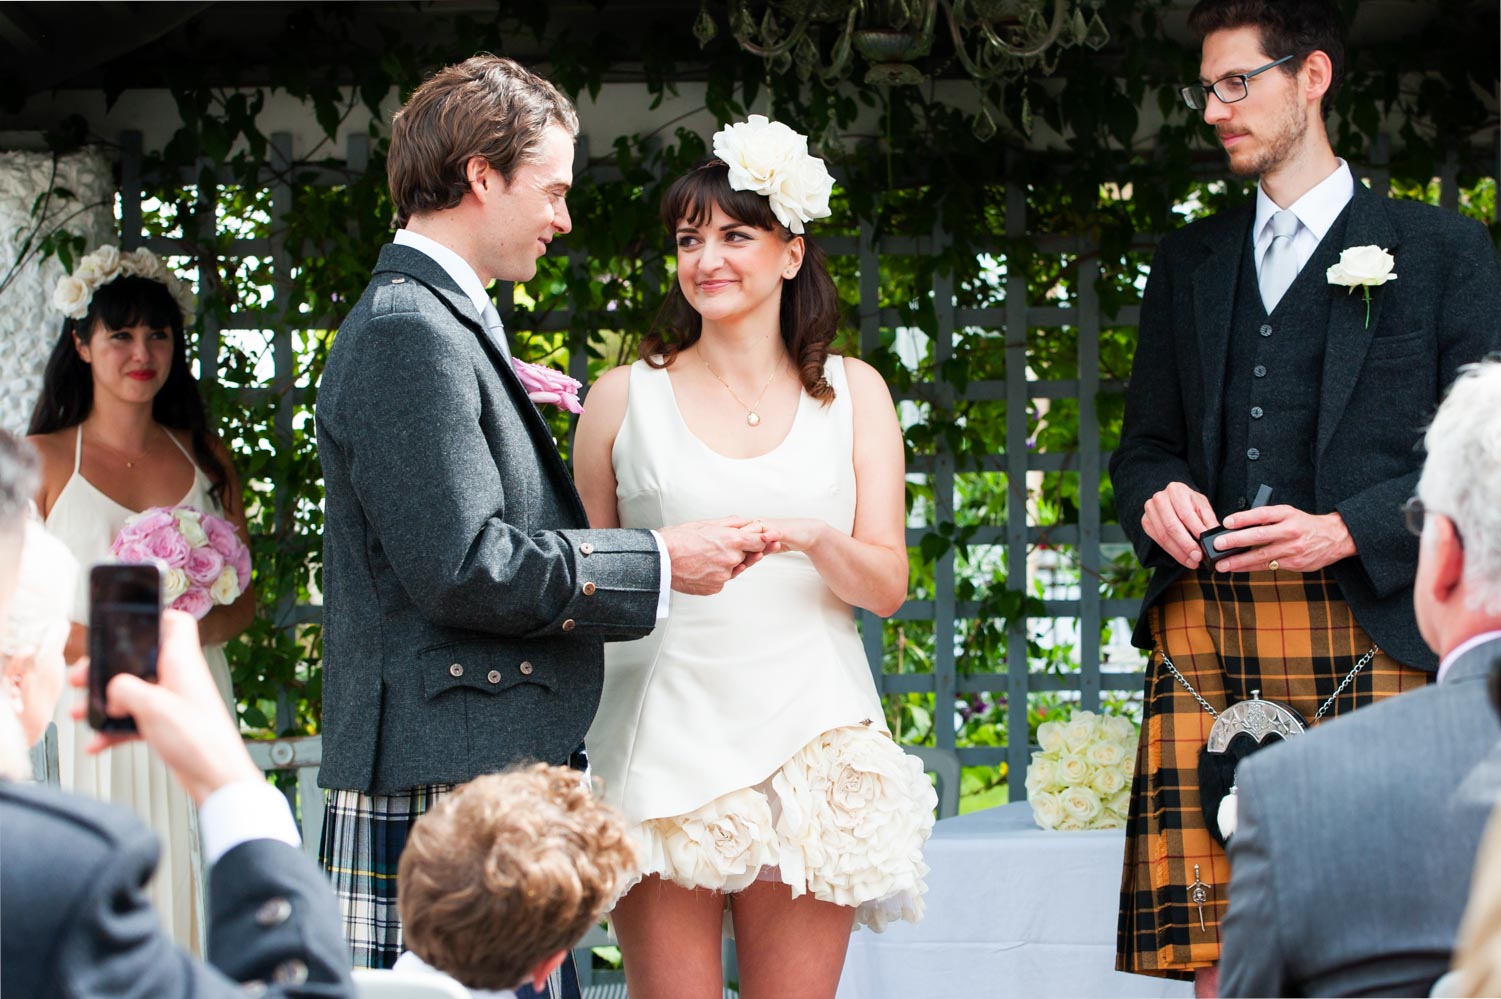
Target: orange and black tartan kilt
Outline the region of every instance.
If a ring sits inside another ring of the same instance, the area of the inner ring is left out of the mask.
[[[1373,643],[1356,621],[1328,572],[1299,573],[1288,571],[1221,574],[1205,567],[1178,580],[1148,612],[1155,645],[1145,680],[1144,715],[1127,826],[1117,943],[1117,970],[1186,979],[1198,968],[1215,964],[1219,957],[1219,924],[1225,909],[1230,872],[1225,852],[1206,830],[1199,799],[1198,765],[1214,720],[1162,665],[1163,648],[1179,670],[1217,712],[1259,690],[1261,698],[1287,703],[1309,721]],[[1433,674],[1401,665],[1383,652],[1374,657],[1324,715],[1327,720],[1389,696],[1427,685]],[[1187,899],[1196,868],[1209,894],[1201,930],[1199,908]]]

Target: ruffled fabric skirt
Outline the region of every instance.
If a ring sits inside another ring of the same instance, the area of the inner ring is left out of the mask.
[[[688,814],[648,820],[634,830],[644,866],[635,880],[654,874],[681,886],[734,893],[761,879],[787,883],[794,898],[810,892],[816,899],[856,908],[855,924],[880,931],[896,919],[918,922],[922,915],[927,870],[921,851],[931,832],[938,799],[919,759],[906,754],[886,733],[866,727],[846,727],[827,731],[806,745],[761,784],[727,793]]]

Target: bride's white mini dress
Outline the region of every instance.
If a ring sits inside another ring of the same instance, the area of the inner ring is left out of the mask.
[[[778,880],[824,901],[856,907],[856,923],[880,930],[892,919],[919,920],[927,870],[921,851],[933,825],[936,795],[920,763],[892,741],[850,607],[829,589],[806,555],[787,552],[765,558],[710,597],[671,592],[668,617],[648,638],[607,645],[603,699],[585,743],[604,798],[628,816],[643,854],[641,876],[656,874],[686,887],[735,892],[760,879]],[[837,397],[826,406],[804,393],[790,431],[773,451],[747,460],[722,456],[694,436],[680,415],[667,372],[638,361],[631,368],[628,407],[612,452],[620,520],[624,527],[650,528],[730,515],[776,518],[819,517],[846,534],[852,530],[856,503],[852,411],[842,358],[830,355],[824,372]]]

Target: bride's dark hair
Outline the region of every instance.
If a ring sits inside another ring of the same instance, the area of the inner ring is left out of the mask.
[[[73,337],[86,344],[99,330],[117,330],[140,324],[172,331],[172,359],[167,378],[153,400],[152,418],[162,426],[188,432],[196,462],[210,480],[212,497],[222,505],[229,474],[212,446],[204,405],[187,360],[182,311],[164,284],[140,275],[120,277],[96,289],[83,319],[64,319],[59,337],[46,364],[41,392],[32,414],[27,434],[40,435],[76,426],[85,420],[93,408],[93,378],[89,365],[79,356]]]
[[[826,405],[835,394],[824,374],[825,360],[841,326],[839,299],[822,250],[804,233],[805,254],[797,274],[783,283],[779,314],[781,337],[808,394]],[[734,220],[778,235],[786,242],[795,235],[774,216],[767,198],[749,191],[736,191],[729,185],[727,164],[712,158],[671,184],[661,203],[661,219],[671,235],[682,221],[699,226],[711,217],[715,206]],[[674,281],[655,323],[640,343],[640,354],[652,367],[666,367],[678,353],[693,345],[702,335],[702,319]]]

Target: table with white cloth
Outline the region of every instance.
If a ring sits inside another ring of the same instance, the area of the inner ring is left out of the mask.
[[[930,868],[925,918],[920,924],[896,923],[880,934],[865,930],[853,934],[838,991],[838,999],[912,999],[919,996],[992,997],[1160,997],[1192,995],[1192,983],[1120,973],[1114,970],[1116,932],[1124,831],[1056,832],[1038,828],[1025,801],[938,821],[924,853]]]

